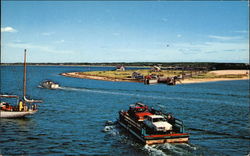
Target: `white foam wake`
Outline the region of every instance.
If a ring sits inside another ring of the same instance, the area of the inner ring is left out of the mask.
[[[166,144],[152,145],[146,145],[144,146],[144,150],[146,150],[149,154],[150,155],[154,155],[152,156],[158,155],[162,156],[173,155],[185,155],[192,154],[192,151],[196,150],[197,148],[194,146],[187,144],[180,144],[164,143]]]
[[[192,98],[188,98],[172,97],[159,96],[145,95],[129,93],[125,93],[117,91],[107,91],[96,89],[79,88],[67,87],[62,87],[60,88],[61,90],[76,91],[89,92],[93,93],[104,94],[119,95],[126,96],[142,98],[156,99],[160,99],[175,100],[186,100],[191,101],[189,100],[194,101],[203,101],[205,100],[194,98],[196,99]]]
[[[149,155],[151,155],[156,156],[154,155],[161,156],[169,156],[165,153],[164,152],[164,151],[160,149],[155,148],[155,146],[154,145],[150,146],[152,145],[145,145],[144,147],[144,151],[145,149],[147,151]]]

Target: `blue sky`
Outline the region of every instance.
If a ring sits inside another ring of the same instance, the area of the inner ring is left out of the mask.
[[[249,63],[249,33],[248,24],[249,13],[247,1],[212,1],[208,2],[198,1],[183,1],[179,2],[175,1],[170,2],[166,1],[61,1],[2,1],[1,28],[1,61],[7,63],[22,62],[24,49],[28,49],[28,62],[149,62],[224,62]]]

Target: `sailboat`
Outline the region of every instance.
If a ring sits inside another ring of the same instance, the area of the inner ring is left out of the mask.
[[[0,118],[19,118],[34,114],[38,111],[37,105],[33,103],[40,103],[43,101],[39,100],[31,100],[26,98],[26,48],[24,51],[24,64],[23,89],[23,98],[21,99],[20,100],[19,96],[13,95],[0,95],[1,100],[0,107]],[[12,105],[6,102],[2,102],[3,97],[4,98],[7,98],[16,99],[16,105]]]

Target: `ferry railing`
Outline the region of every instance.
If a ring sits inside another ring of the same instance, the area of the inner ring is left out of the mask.
[[[180,133],[183,133],[184,131],[184,125],[182,120],[176,119],[175,120],[175,125],[174,126],[179,128]]]

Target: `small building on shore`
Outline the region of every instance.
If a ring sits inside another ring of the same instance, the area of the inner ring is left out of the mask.
[[[116,66],[116,71],[125,71],[125,67],[123,65],[120,65]]]
[[[160,72],[161,70],[161,68],[160,67],[155,65],[154,67],[153,65],[153,69],[152,67],[151,71],[156,72]]]

